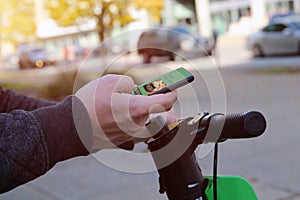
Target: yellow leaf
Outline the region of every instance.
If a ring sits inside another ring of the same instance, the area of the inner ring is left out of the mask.
[[[33,0],[27,0],[23,1],[17,0],[9,0],[11,1],[0,0],[0,11],[1,15],[0,26],[1,27],[0,31],[1,39],[11,43],[16,44],[23,42],[25,42],[29,40],[35,36],[36,29],[35,18],[35,8]]]

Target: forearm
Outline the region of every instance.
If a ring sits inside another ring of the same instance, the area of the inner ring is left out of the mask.
[[[29,111],[31,111],[41,107],[54,105],[57,103],[56,102],[26,96],[27,95],[17,94],[10,90],[3,90],[0,86],[0,113],[8,113],[14,110],[19,109]]]
[[[77,133],[73,120],[72,104],[72,97],[68,97],[62,102],[56,105],[40,108],[30,112],[21,110],[17,110],[10,113],[1,113],[0,116],[0,166],[0,193],[8,191],[20,185],[38,177],[45,173],[58,162],[73,157],[83,155],[87,155],[88,153]],[[77,100],[73,100],[74,104],[82,109],[80,116],[84,116],[84,109]],[[88,119],[85,119],[80,126],[83,125],[89,134],[89,127]]]

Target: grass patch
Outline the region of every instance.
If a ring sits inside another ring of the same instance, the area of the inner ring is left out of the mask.
[[[45,99],[56,101],[61,101],[66,97],[75,93],[77,88],[74,88],[74,84],[76,80],[76,87],[80,87],[84,85],[88,82],[99,77],[95,73],[89,74],[84,74],[78,75],[76,71],[71,71],[67,72],[62,72],[58,73],[51,83],[41,86],[32,83],[20,82],[7,82],[3,79],[0,85],[4,90],[10,89],[22,94],[23,94]],[[114,74],[123,75],[123,72],[106,72],[100,75],[103,76],[109,74]],[[9,75],[4,78],[11,79],[17,79],[18,74]]]
[[[35,97],[38,92],[39,92],[40,88],[39,86],[33,84],[27,83],[17,82],[15,83],[0,83],[0,86],[5,90],[12,90],[16,92],[16,93],[23,94]]]
[[[276,68],[271,68],[259,70],[259,73],[264,74],[293,74],[300,73],[300,66],[299,68],[291,67],[274,67]]]
[[[4,81],[9,80],[15,79],[22,78],[25,76],[24,73],[17,72],[14,72],[10,73],[0,74],[0,80]]]
[[[37,97],[46,99],[50,100],[59,101],[63,100],[66,97],[75,93],[77,91],[73,91],[80,88],[74,88],[75,80],[76,82],[76,87],[80,87],[84,85],[90,81],[96,78],[99,78],[93,74],[89,74],[79,75],[78,76],[77,71],[73,71],[69,72],[63,72],[57,75],[53,82],[49,84],[44,87],[38,92]],[[111,72],[108,74],[115,74],[122,75],[125,73],[119,72]],[[105,72],[102,76],[106,75],[106,73]]]
[[[29,89],[36,88],[38,87],[32,84],[26,83],[1,83],[1,87],[4,89],[18,90]]]
[[[89,81],[87,81],[81,80],[81,79],[77,77],[77,73],[76,71],[73,71],[69,72],[63,72],[57,75],[53,82],[45,86],[41,89],[37,95],[37,97],[47,99],[49,100],[60,101],[65,98],[65,97],[73,94],[73,89],[75,81],[81,81],[83,85],[84,84]]]

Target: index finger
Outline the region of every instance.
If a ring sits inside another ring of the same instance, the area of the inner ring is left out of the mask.
[[[164,112],[170,110],[177,99],[177,93],[173,91],[165,94],[158,94],[150,96],[144,96],[140,95],[134,96],[132,97],[133,103],[135,108],[139,110],[140,111],[136,113],[143,114],[150,114]]]

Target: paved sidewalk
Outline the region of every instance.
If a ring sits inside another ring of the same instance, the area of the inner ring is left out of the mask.
[[[222,74],[227,91],[227,108],[229,113],[243,110],[254,109],[260,110],[267,116],[268,126],[267,132],[261,137],[251,140],[228,141],[220,145],[219,173],[223,175],[236,175],[244,177],[251,182],[260,200],[300,200],[300,177],[299,173],[300,162],[297,158],[300,148],[298,144],[300,139],[298,122],[300,95],[298,84],[300,80],[299,74],[271,74],[249,73],[233,70],[223,70]],[[44,176],[12,191],[0,196],[1,200],[29,199],[34,200],[63,200],[67,199],[74,200],[109,200],[124,199],[136,200],[140,199],[147,200],[165,200],[166,196],[158,194],[158,184],[156,172],[137,174],[121,172],[105,166],[90,156],[89,157],[77,158],[58,164]],[[193,101],[189,96],[181,95],[182,101],[181,107],[186,109],[187,113],[194,113]],[[200,162],[204,174],[211,174],[212,161],[211,154]],[[127,167],[146,164],[146,162],[130,161],[129,157],[114,157]],[[200,85],[197,91],[204,91],[200,94],[201,105],[209,105],[209,99],[204,89],[206,85]],[[186,93],[186,90],[180,92]]]

